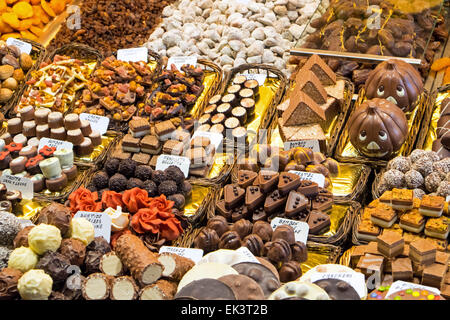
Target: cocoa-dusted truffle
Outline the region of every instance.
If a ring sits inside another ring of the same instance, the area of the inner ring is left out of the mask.
[[[432,161],[432,162],[436,162],[440,160],[441,160],[441,159],[438,153],[434,151],[430,150],[429,151],[425,151],[425,153],[424,157],[426,157]]]
[[[106,240],[106,239],[100,236],[99,237],[95,237],[93,241],[89,243],[89,244],[86,248],[87,251],[96,251],[102,253],[100,254],[105,254],[111,251],[111,247],[109,243]]]
[[[257,235],[255,234],[249,234],[243,239],[242,244],[245,247],[254,255],[257,256],[261,256],[264,246],[263,240]]]
[[[407,157],[401,156],[399,156],[389,161],[387,167],[389,169],[395,169],[405,173],[411,168],[411,160]]]
[[[2,245],[9,246],[13,244],[13,241],[18,232],[21,230],[21,224],[16,216],[8,212],[0,211],[0,246]]]
[[[264,221],[256,221],[253,225],[252,233],[257,234],[264,242],[269,241],[271,240],[273,232],[273,230],[271,226],[268,222]]]
[[[241,245],[241,239],[239,235],[236,231],[227,231],[220,237],[219,242],[219,248],[222,249],[229,249],[233,250],[237,249],[242,246]]]
[[[433,193],[431,192],[436,192],[441,182],[441,178],[438,172],[432,172],[427,176],[425,178],[425,187],[428,192]]]
[[[179,185],[182,184],[185,179],[184,173],[183,173],[179,167],[171,165],[167,168],[164,171],[167,177],[171,177],[169,178],[174,181]]]
[[[184,195],[177,193],[179,194],[174,194],[167,197],[168,200],[174,201],[174,206],[179,209],[181,210],[184,207],[185,203],[185,199]]]
[[[287,225],[279,225],[273,232],[272,238],[272,242],[273,242],[278,239],[283,239],[288,242],[289,246],[295,243],[295,234],[294,230],[291,226]]]
[[[134,176],[135,170],[137,166],[137,162],[131,159],[125,159],[121,161],[120,162],[118,169],[118,172],[128,178],[130,178]]]
[[[109,180],[109,176],[106,172],[102,171],[98,171],[94,176],[92,180],[94,184],[97,189],[103,189],[108,187]]]
[[[135,173],[135,177],[143,181],[150,180],[151,180],[153,170],[152,169],[149,165],[138,165],[136,168]]]
[[[127,188],[125,189],[129,189],[138,188],[143,189],[144,185],[143,181],[141,179],[135,178],[129,178],[127,184]]]
[[[302,263],[307,261],[308,256],[308,252],[306,244],[305,243],[296,241],[292,246],[291,244],[292,259],[295,261]]]
[[[156,197],[158,194],[158,188],[155,182],[151,180],[148,180],[143,183],[143,189],[147,191],[149,197]]]
[[[69,229],[72,217],[71,213],[69,208],[59,203],[53,202],[48,206],[42,209],[36,224],[40,224],[44,223],[56,226],[61,232],[61,235],[65,235]]]
[[[406,187],[409,189],[413,189],[421,187],[424,183],[424,179],[422,175],[418,171],[411,169],[405,173],[405,177]]]
[[[389,189],[398,188],[403,188],[405,184],[405,178],[404,173],[400,171],[395,169],[393,169],[386,171],[383,175],[383,179]]]
[[[84,269],[86,273],[86,274],[97,273],[95,272],[100,272],[100,262],[103,255],[101,252],[97,251],[88,251],[85,257],[84,264]]]
[[[181,186],[181,191],[185,196],[187,198],[191,196],[192,192],[192,186],[189,181],[184,181],[182,185]]]
[[[221,237],[225,232],[229,231],[229,228],[227,220],[222,216],[218,215],[219,216],[215,216],[208,220],[206,227],[215,230],[218,236]]]
[[[18,282],[21,276],[23,275],[21,271],[11,268],[5,268],[0,271],[0,300],[11,300],[19,296],[19,293],[17,287]]]
[[[239,220],[232,225],[231,230],[236,231],[242,240],[244,238],[251,233],[252,233],[253,225],[250,221],[245,219],[240,219],[242,220]]]
[[[158,189],[159,194],[163,194],[167,196],[169,196],[177,193],[178,192],[178,188],[176,182],[172,180],[168,180],[161,182],[160,185],[159,184]]]
[[[0,246],[0,270],[8,266],[9,257],[12,250],[4,246]]]
[[[413,197],[416,198],[422,199],[422,197],[426,194],[424,190],[417,188],[415,189],[413,189]]]
[[[439,186],[436,192],[438,196],[447,197],[445,196],[450,195],[450,182],[446,181],[442,181]]]
[[[286,240],[282,239],[277,239],[274,241],[272,241],[270,246],[267,251],[267,256],[271,261],[275,263],[284,262],[291,260],[292,256],[291,249],[288,242]]]
[[[208,228],[203,228],[197,236],[194,241],[194,246],[197,248],[203,249],[205,253],[205,254],[209,252],[214,251],[218,249],[219,239],[219,238],[215,230]]]
[[[113,191],[119,192],[124,191],[127,187],[128,180],[127,179],[125,176],[119,173],[115,173],[109,180],[109,189]]]
[[[299,263],[295,261],[290,261],[285,263],[284,263],[279,271],[280,281],[285,283],[288,282],[297,280],[302,274],[302,271]]]
[[[18,248],[24,246],[24,247],[28,247],[28,234],[30,231],[34,226],[27,226],[18,232],[13,242],[14,248]]]
[[[104,169],[105,169],[109,176],[111,176],[118,172],[120,161],[119,159],[115,158],[111,158],[106,161],[104,165]]]
[[[427,157],[422,157],[412,164],[412,169],[416,170],[422,174],[422,176],[426,177],[428,175],[433,171],[433,161]]]
[[[83,263],[85,258],[86,252],[86,247],[83,242],[77,239],[69,238],[67,239],[63,239],[61,243],[61,245],[58,251],[67,258],[68,258],[71,264],[81,266]]]
[[[165,173],[164,171],[160,170],[154,170],[152,173],[152,179],[155,183],[159,185],[162,182],[168,180],[168,178]]]
[[[421,149],[416,149],[412,151],[409,157],[412,163],[414,163],[418,160],[422,158],[426,153],[426,151]]]
[[[69,259],[60,253],[51,251],[47,251],[40,259],[35,268],[38,269],[42,269],[49,275],[50,275],[54,282],[60,283],[65,281],[69,275],[67,269],[71,264]]]
[[[87,189],[92,192],[94,192],[98,191],[98,190],[94,183],[92,181],[86,186],[86,190]]]

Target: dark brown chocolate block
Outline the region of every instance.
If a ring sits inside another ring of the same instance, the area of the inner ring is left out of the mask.
[[[398,280],[411,281],[413,277],[413,272],[412,263],[410,259],[408,258],[399,258],[392,261],[392,273],[393,279],[394,281]]]
[[[167,120],[155,124],[155,131],[158,136],[162,136],[167,134],[175,130],[176,130],[176,128],[172,122],[173,121]]]
[[[404,244],[404,240],[402,236],[396,232],[384,232],[379,236],[377,237],[378,247],[378,251],[388,258],[393,258],[403,253]]]
[[[410,243],[410,250],[409,254],[412,261],[424,265],[429,265],[434,263],[436,258],[436,248],[434,244],[430,241],[425,239],[420,239],[414,241]]]
[[[161,146],[160,142],[156,136],[152,135],[147,135],[142,138],[140,142],[141,151],[145,153],[152,154],[158,154],[161,150]]]
[[[437,264],[435,263],[428,266],[427,266],[423,269],[422,278],[422,284],[439,288],[444,284],[445,276],[446,273],[448,269],[448,265]]]

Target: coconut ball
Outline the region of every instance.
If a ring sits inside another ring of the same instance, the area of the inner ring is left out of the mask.
[[[422,157],[412,164],[412,169],[413,169],[421,173],[423,177],[425,177],[430,174],[433,170],[433,161],[431,160],[427,157]]]
[[[447,197],[447,195],[450,195],[450,182],[446,181],[441,181],[441,182],[436,192],[438,196]]]
[[[411,166],[411,161],[408,157],[400,156],[398,157],[397,157],[388,162],[387,168],[390,169],[395,169],[405,173],[410,170]]]
[[[420,187],[423,186],[424,182],[424,178],[423,177],[418,171],[414,170],[410,170],[405,173],[405,177],[406,187],[409,189],[415,189]]]
[[[13,241],[17,234],[22,228],[19,219],[15,215],[5,211],[0,211],[0,246],[9,246],[13,244]]]
[[[417,188],[415,189],[413,189],[413,197],[416,198],[422,199],[422,197],[426,194],[424,190]]]
[[[405,177],[404,173],[398,170],[394,169],[390,169],[383,174],[383,180],[387,186],[389,190],[393,189],[394,188],[403,188],[405,185]]]
[[[426,177],[425,178],[425,187],[428,192],[436,192],[441,182],[441,178],[438,172],[432,172]]]
[[[412,151],[409,157],[412,163],[414,163],[421,158],[426,154],[426,151],[421,149],[416,149]]]

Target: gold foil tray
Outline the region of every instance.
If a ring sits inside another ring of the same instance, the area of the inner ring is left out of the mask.
[[[341,253],[341,247],[328,244],[324,244],[308,241],[307,244],[308,252],[308,256],[307,261],[301,264],[301,267],[303,274],[315,267],[322,264],[333,264],[337,263],[337,261]]]
[[[12,211],[18,218],[30,220],[34,223],[38,217],[38,213],[44,208],[48,206],[52,202],[48,201],[35,199],[31,200],[23,199],[18,203],[13,205],[13,209]]]

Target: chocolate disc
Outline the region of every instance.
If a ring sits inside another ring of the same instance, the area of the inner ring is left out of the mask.
[[[235,295],[237,300],[264,300],[264,293],[262,289],[256,281],[249,277],[244,275],[228,275],[217,279],[224,283],[231,288]]]
[[[242,262],[232,266],[239,274],[248,276],[258,283],[261,287],[263,289],[264,295],[267,298],[270,294],[281,286],[281,285],[278,279],[270,269],[261,264],[257,263],[246,262]]]
[[[227,285],[223,282],[215,279],[204,278],[199,280],[193,281],[185,286],[175,295],[175,299],[192,298],[200,300],[236,300],[236,297],[232,289]]]
[[[356,291],[351,285],[344,281],[336,279],[323,279],[315,282],[314,283],[326,291],[329,296],[332,300],[360,300],[360,297]]]

